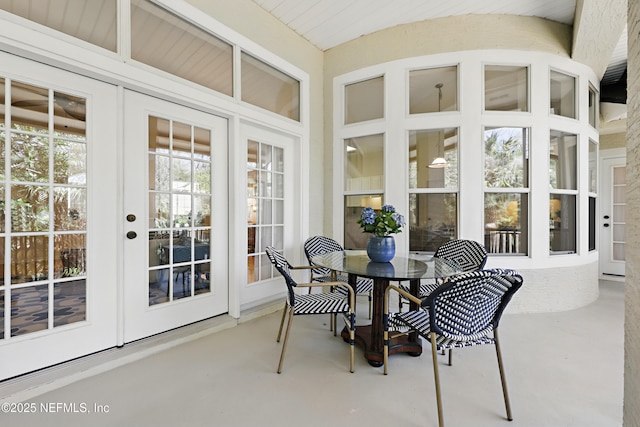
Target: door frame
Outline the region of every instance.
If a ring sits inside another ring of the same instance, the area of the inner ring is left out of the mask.
[[[603,279],[615,281],[625,281],[625,275],[607,274],[603,272],[603,260],[605,256],[609,256],[610,252],[608,248],[610,242],[611,232],[604,232],[603,221],[603,215],[607,214],[608,208],[605,209],[604,203],[611,203],[611,187],[612,183],[610,179],[605,179],[609,171],[605,166],[608,160],[615,160],[626,161],[626,148],[617,148],[611,149],[601,150],[599,154],[599,172],[598,210],[598,217],[597,221],[599,233],[598,241],[599,255],[599,277]]]

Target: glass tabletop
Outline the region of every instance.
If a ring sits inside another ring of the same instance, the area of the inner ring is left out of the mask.
[[[374,262],[370,260],[364,251],[338,251],[315,256],[311,258],[313,264],[333,270],[368,278],[380,278],[396,280],[405,280],[439,278],[449,276],[461,272],[460,267],[450,261],[439,258],[433,258],[422,260],[413,257],[395,256],[390,262],[384,263]]]

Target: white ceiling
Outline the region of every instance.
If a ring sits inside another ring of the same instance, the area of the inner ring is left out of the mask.
[[[475,14],[509,14],[527,16],[535,16],[571,25],[575,22],[576,0],[458,0],[454,1],[432,0],[252,0],[320,49],[326,50],[359,37],[382,29],[412,22],[458,15]],[[625,30],[609,62],[609,66],[602,82],[607,83],[609,79],[617,80],[626,67],[627,49],[627,34]]]

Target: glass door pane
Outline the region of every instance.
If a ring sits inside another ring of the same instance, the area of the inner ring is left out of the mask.
[[[211,132],[206,129],[172,120],[148,116],[149,178],[149,306],[210,292],[211,187]]]

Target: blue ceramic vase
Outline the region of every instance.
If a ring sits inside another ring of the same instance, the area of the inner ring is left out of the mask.
[[[392,236],[384,237],[378,237],[374,235],[369,237],[366,249],[368,257],[375,262],[389,262],[395,255],[395,241]]]

